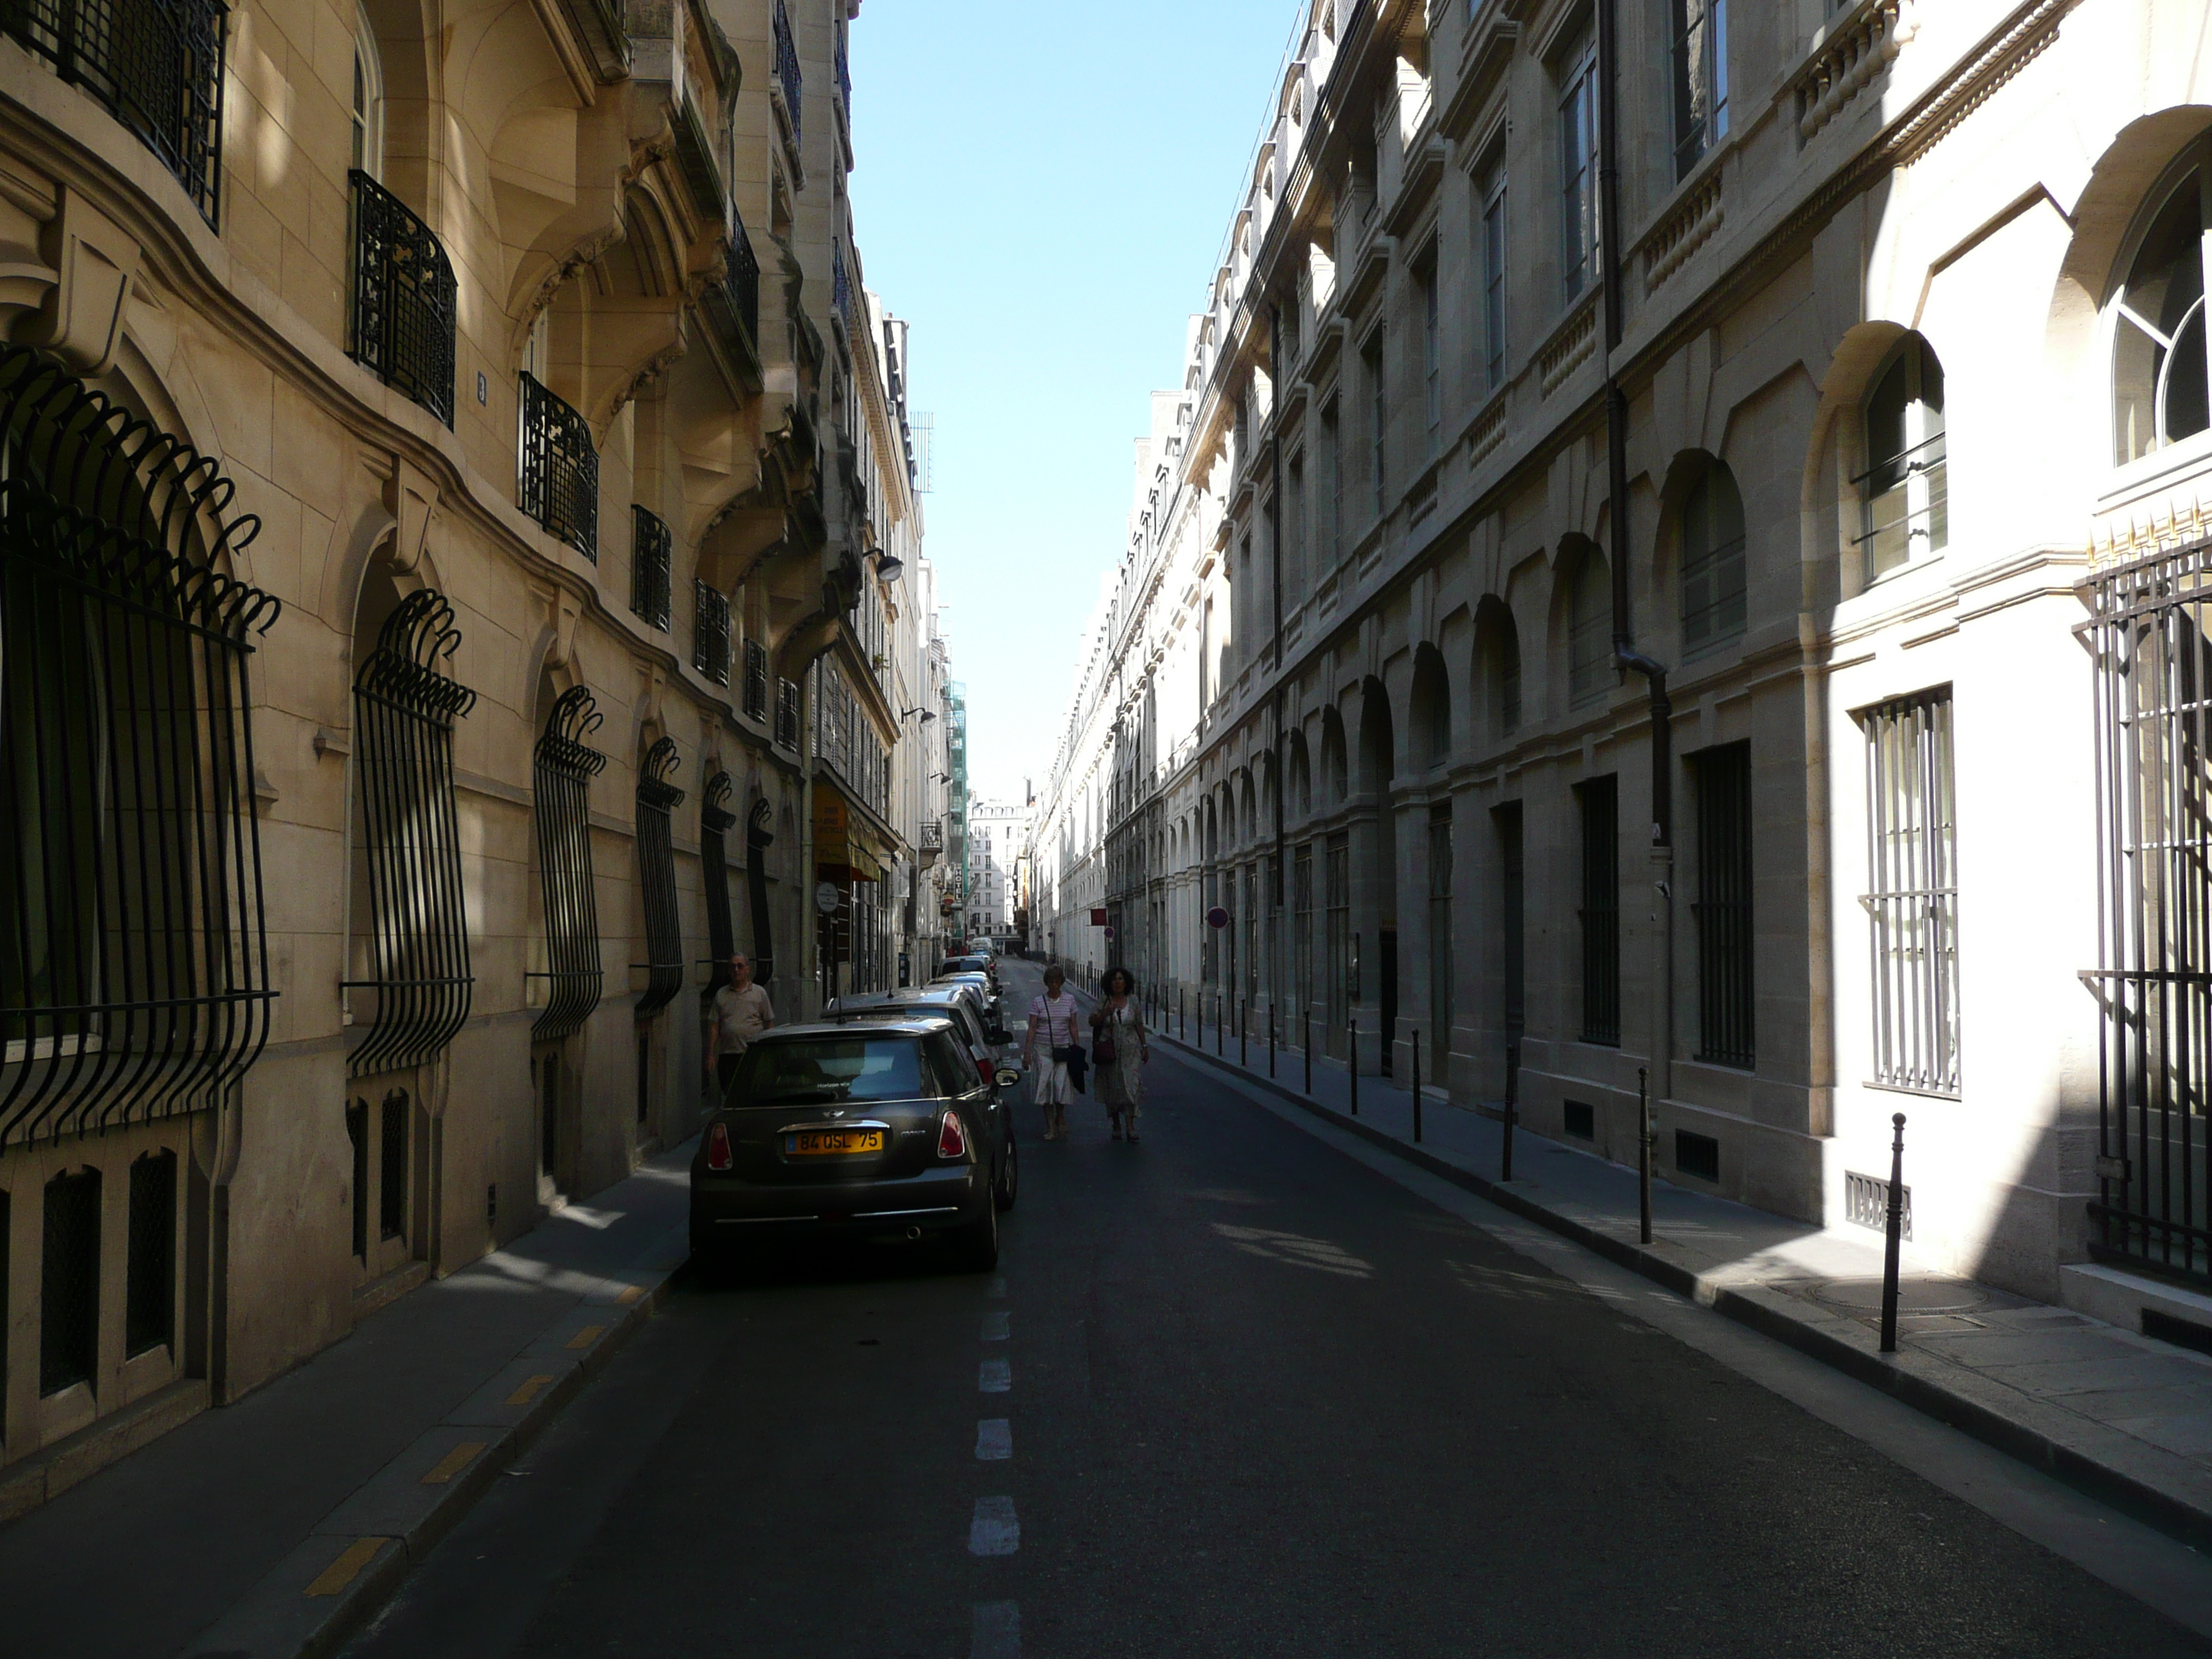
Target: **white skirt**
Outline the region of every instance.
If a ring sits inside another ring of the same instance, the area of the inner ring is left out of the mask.
[[[1073,1090],[1066,1063],[1048,1059],[1032,1067],[1032,1100],[1036,1105],[1064,1107],[1072,1104]]]

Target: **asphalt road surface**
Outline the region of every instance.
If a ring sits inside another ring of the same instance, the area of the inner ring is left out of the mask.
[[[435,1552],[349,1653],[398,1659],[604,1655],[986,1659],[1029,1656],[2157,1656],[2212,1653],[2212,1644],[1959,1496],[1960,1480],[1924,1475],[1819,1413],[1637,1312],[1621,1293],[1516,1249],[1365,1160],[1156,1051],[1141,1144],[1112,1144],[1095,1103],[1079,1103],[1072,1141],[1046,1145],[1024,1109],[1024,1188],[996,1277],[957,1273],[921,1249],[891,1246],[731,1282],[690,1284]],[[2048,1537],[2118,1540],[2094,1504],[2029,1496]],[[1955,1467],[1923,1423],[1924,1468]],[[1035,982],[1016,968],[1007,1001],[1018,1014]]]

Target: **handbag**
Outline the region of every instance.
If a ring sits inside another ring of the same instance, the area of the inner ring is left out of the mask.
[[[1117,1059],[1118,1050],[1116,1042],[1111,1031],[1111,1021],[1109,1017],[1100,1027],[1095,1038],[1092,1051],[1092,1058],[1102,1066],[1115,1064]]]

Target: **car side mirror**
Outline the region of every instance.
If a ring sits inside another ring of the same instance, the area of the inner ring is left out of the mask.
[[[1018,1069],[1012,1066],[1002,1066],[996,1070],[995,1083],[1001,1088],[1011,1088],[1018,1085],[1021,1074]]]

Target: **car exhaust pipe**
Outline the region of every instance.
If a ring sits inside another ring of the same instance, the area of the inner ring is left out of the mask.
[[[919,1224],[913,1224],[908,1227],[906,1233],[906,1237],[909,1242],[917,1241],[921,1238],[922,1231]]]

